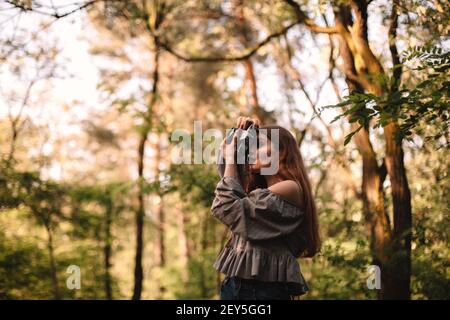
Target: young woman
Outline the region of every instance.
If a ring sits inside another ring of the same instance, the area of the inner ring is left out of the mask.
[[[222,142],[220,157],[224,155],[224,160],[218,162],[218,167],[221,178],[216,187],[211,213],[231,230],[231,237],[218,256],[214,264],[216,269],[225,274],[225,279],[221,282],[220,295],[221,300],[253,300],[282,299],[291,300],[306,293],[309,289],[301,273],[297,258],[314,256],[320,248],[316,209],[308,177],[296,140],[288,130],[276,125],[261,127],[258,136],[258,146],[255,163],[249,165],[251,174],[243,186],[238,178],[237,167],[234,160],[236,144],[236,133],[229,144]],[[270,166],[270,153],[278,145],[278,171],[272,175],[262,175],[261,168]],[[237,128],[246,129],[252,123],[259,127],[258,121],[245,117],[240,117],[237,121]],[[271,139],[273,130],[278,130],[278,140],[275,145]],[[269,159],[262,155],[269,154]]]

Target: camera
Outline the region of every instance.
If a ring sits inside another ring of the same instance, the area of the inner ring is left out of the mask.
[[[237,131],[237,140],[235,154],[235,163],[239,165],[248,165],[253,158],[251,155],[254,156],[254,154],[249,152],[251,151],[255,152],[258,147],[258,140],[259,128],[252,123],[246,130],[234,127],[229,129],[226,139],[226,143],[229,144],[231,143],[234,135]],[[252,143],[256,143],[256,147],[253,147]],[[244,161],[242,161],[242,156],[243,158]]]
[[[258,140],[259,128],[252,123],[248,128],[244,129],[234,127],[229,129],[226,139],[226,143],[229,144],[231,143],[234,135],[237,131],[237,139],[234,157],[234,161],[240,183],[244,188],[247,184],[250,171],[249,164],[254,163],[255,159],[256,151],[259,145]],[[220,171],[223,173],[223,167]]]

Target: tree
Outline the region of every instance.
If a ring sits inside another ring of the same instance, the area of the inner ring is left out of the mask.
[[[376,263],[381,263],[384,272],[380,297],[384,299],[410,299],[412,218],[411,195],[404,163],[404,153],[402,145],[403,131],[414,126],[415,118],[420,114],[427,117],[428,106],[440,106],[445,101],[448,88],[442,87],[430,103],[412,115],[413,121],[405,121],[402,127],[399,123],[401,110],[400,105],[412,106],[421,99],[416,99],[418,90],[430,82],[419,83],[418,88],[410,94],[407,89],[398,90],[401,81],[402,69],[396,43],[399,3],[392,2],[389,33],[390,47],[393,69],[391,79],[387,76],[381,64],[371,51],[367,36],[367,13],[368,1],[352,1],[349,7],[342,6],[334,13],[340,18],[335,21],[341,40],[341,47],[346,54],[343,58],[345,65],[344,70],[348,83],[353,83],[353,88],[345,101],[337,105],[341,107],[351,107],[338,117],[349,116],[354,130],[346,139],[347,143],[354,134],[356,144],[359,144],[361,133],[368,129],[372,118],[379,117],[374,127],[383,127],[385,143],[385,156],[382,168],[377,167],[375,154],[371,151],[372,172],[376,172],[370,180],[375,179],[379,194],[376,198],[381,200],[381,183],[384,179],[383,171],[385,168],[390,179],[393,208],[393,228],[391,228],[387,215],[380,212],[374,224],[381,223],[380,231],[374,230]],[[436,67],[443,72],[449,67],[445,55],[441,57],[432,55],[431,59],[437,59]],[[448,118],[441,107],[435,112],[444,119]],[[404,103],[408,98],[415,101],[411,104]],[[377,206],[381,211],[382,203]],[[441,54],[441,50],[434,53]],[[356,20],[352,19],[352,13]]]
[[[27,208],[31,216],[40,224],[45,228],[47,239],[47,251],[49,259],[49,267],[54,299],[60,299],[61,297],[57,272],[57,265],[55,255],[54,231],[62,217],[62,211],[65,200],[65,188],[51,181],[42,181],[36,172],[21,172],[14,170],[11,166],[10,162],[2,161],[2,174],[0,177],[2,187],[1,190],[2,206],[7,205],[11,207],[16,207],[23,205]]]

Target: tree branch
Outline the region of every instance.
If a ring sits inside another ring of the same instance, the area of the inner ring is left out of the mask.
[[[397,12],[398,8],[397,1],[392,1],[392,10],[390,18],[391,22],[389,27],[388,34],[389,47],[392,59],[393,69],[393,73],[392,75],[394,79],[391,89],[392,91],[396,91],[398,89],[402,72],[401,62],[399,56],[396,44],[397,31],[398,23],[398,14]]]
[[[40,10],[32,7],[32,5],[28,6],[18,1],[8,0],[5,2],[13,6],[12,8],[20,9],[21,11],[28,12],[34,12],[43,15],[49,16],[58,19],[66,17],[74,13],[82,10],[89,7],[98,2],[108,1],[106,0],[93,0],[78,4],[80,5],[73,9],[61,14],[57,12],[56,7],[51,7],[49,8],[55,11],[53,12],[49,12]],[[73,3],[73,5],[74,5],[78,3]]]
[[[314,21],[314,20],[308,17],[303,11],[300,6],[296,1],[292,0],[285,0],[285,2],[291,6],[293,8],[298,20],[305,25],[312,31],[317,33],[321,33],[334,34],[338,32],[337,28],[334,26],[327,26],[325,27],[316,25]]]
[[[241,55],[235,56],[225,56],[227,55],[219,56],[188,56],[182,53],[178,52],[174,49],[167,43],[162,40],[160,42],[160,47],[179,59],[188,62],[231,62],[242,61],[247,59],[254,55],[258,50],[267,44],[273,39],[279,37],[283,35],[290,29],[301,22],[295,21],[284,27],[279,31],[269,35],[254,47],[245,53]]]

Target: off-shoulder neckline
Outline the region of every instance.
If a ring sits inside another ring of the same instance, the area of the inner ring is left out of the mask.
[[[259,188],[262,190],[271,194],[277,198],[278,199],[300,210],[304,210],[292,201],[282,197],[282,196],[278,194],[267,188]]]
[[[252,191],[254,191],[259,189],[260,190],[268,193],[285,203],[286,203],[294,208],[302,211],[303,209],[293,202],[289,200],[284,198],[280,195],[274,192],[268,188],[258,188]],[[224,176],[220,179],[222,180],[226,180],[224,179],[229,178],[233,181],[236,182],[244,193],[246,193],[245,192],[239,182],[235,177],[228,176]]]

